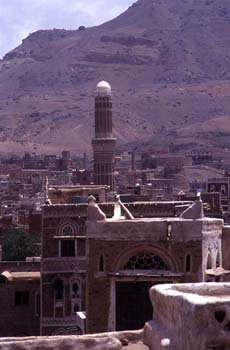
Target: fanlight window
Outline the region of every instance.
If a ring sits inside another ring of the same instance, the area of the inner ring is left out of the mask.
[[[65,225],[62,230],[63,237],[64,236],[70,236],[74,235],[74,230],[72,226],[70,225]]]
[[[141,253],[143,254],[138,254],[131,257],[130,258],[126,264],[124,268],[125,269],[132,270],[136,269],[143,270],[169,270],[168,266],[164,260],[160,257],[151,253]]]

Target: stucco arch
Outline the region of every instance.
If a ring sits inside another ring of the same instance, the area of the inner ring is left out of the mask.
[[[154,245],[146,243],[147,244],[138,244],[133,246],[128,249],[124,249],[118,257],[114,265],[114,270],[116,271],[123,270],[125,265],[129,259],[130,258],[134,255],[138,254],[149,253],[159,256],[167,265],[169,270],[174,271],[178,271],[178,267],[176,262],[174,258],[168,254],[168,252],[164,249],[156,245]]]
[[[77,223],[75,221],[71,220],[67,219],[69,220],[62,220],[59,224],[57,228],[56,233],[59,236],[64,236],[65,234],[64,232],[65,228],[69,228],[71,232],[67,235],[74,236],[75,236],[79,234],[79,227]]]

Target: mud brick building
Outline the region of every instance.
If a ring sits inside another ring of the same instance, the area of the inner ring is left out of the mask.
[[[162,218],[134,218],[130,209],[129,215],[121,215],[123,208],[115,205],[114,215],[113,219],[107,219],[105,215],[93,201],[89,206],[87,229],[87,291],[86,295],[87,301],[87,331],[93,333],[107,331],[141,328],[147,320],[151,318],[152,310],[148,296],[150,286],[163,283],[179,283],[221,279],[224,273],[222,266],[222,235],[223,219],[204,218],[201,200],[197,200],[192,206],[185,210],[179,218],[172,217]]]
[[[86,310],[86,278],[88,271],[86,253],[88,247],[86,243],[86,225],[88,204],[68,204],[70,198],[84,194],[97,194],[97,199],[104,201],[105,197],[105,186],[85,186],[83,192],[79,192],[80,188],[71,187],[63,188],[54,188],[49,190],[49,204],[42,206],[42,251],[41,274],[41,335],[62,334],[74,334],[83,332],[81,323],[78,319],[76,313]],[[165,217],[179,215],[183,209],[181,208],[180,204],[187,205],[192,202],[145,202],[140,203],[130,203],[126,205],[132,211],[133,215],[138,217],[142,216],[146,217],[159,216]],[[114,210],[114,203],[99,203],[99,205],[108,217],[112,218]],[[63,204],[54,204],[59,202]]]
[[[1,312],[0,325],[0,337],[13,336],[21,336],[40,335],[40,264],[39,260],[34,262],[0,262],[0,308]]]
[[[84,303],[86,266],[85,245],[84,207],[72,205],[52,205],[43,208],[42,256],[41,271],[41,288],[42,292],[41,303],[41,334],[45,335],[58,334],[72,334],[81,333],[76,324],[76,312],[86,309]]]

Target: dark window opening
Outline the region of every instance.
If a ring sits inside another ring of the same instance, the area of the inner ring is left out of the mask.
[[[80,296],[79,291],[79,287],[77,282],[74,282],[72,286],[72,297],[75,298],[79,298]]]
[[[221,323],[224,321],[226,314],[224,310],[220,310],[216,311],[214,315],[216,320]]]
[[[191,256],[189,253],[186,257],[186,272],[191,272]]]
[[[15,293],[15,306],[25,305],[29,305],[29,292],[24,292],[18,291],[16,292]]]
[[[74,257],[75,255],[75,240],[61,240],[61,256],[64,257]]]
[[[56,279],[55,282],[55,296],[56,300],[62,300],[63,298],[63,294],[64,288],[63,281],[60,279]]]
[[[104,260],[103,256],[100,256],[99,267],[99,271],[104,271]]]
[[[226,189],[225,185],[222,185],[221,188],[221,194],[225,195],[226,193]]]
[[[205,268],[209,269],[212,269],[212,260],[210,252],[207,259],[207,267]]]
[[[220,253],[218,252],[216,260],[216,266],[217,268],[220,267]]]

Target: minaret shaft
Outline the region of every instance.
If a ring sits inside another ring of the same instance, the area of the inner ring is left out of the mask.
[[[92,143],[94,154],[94,180],[95,184],[100,185],[107,185],[110,187],[110,191],[114,191],[114,157],[116,144],[116,140],[113,136],[112,113],[112,102],[111,89],[109,84],[105,82],[102,82],[97,85],[95,100],[95,137],[92,141]]]
[[[111,138],[112,136],[113,129],[112,124],[112,99],[111,95],[109,96],[96,96],[95,101],[95,138]]]

